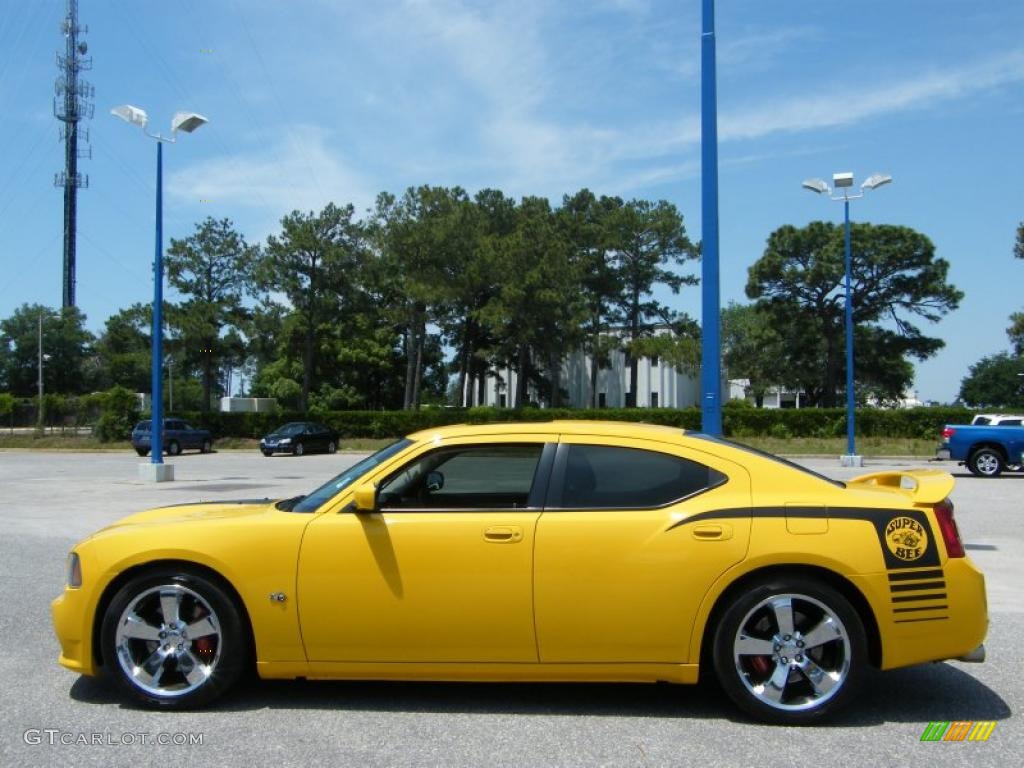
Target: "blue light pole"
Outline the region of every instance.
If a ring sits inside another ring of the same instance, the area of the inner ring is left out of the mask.
[[[702,63],[701,93],[702,205],[702,343],[701,389],[702,430],[706,434],[720,436],[722,432],[721,407],[720,293],[719,280],[718,165],[717,140],[716,59],[713,0],[704,0],[701,43]]]
[[[833,174],[833,186],[837,192],[841,190],[841,195],[832,195],[832,189],[821,179],[811,179],[803,182],[802,187],[819,194],[827,194],[831,200],[844,202],[844,245],[846,369],[847,435],[847,454],[839,458],[843,466],[863,466],[862,457],[857,455],[855,449],[855,403],[854,380],[854,335],[852,293],[852,257],[849,210],[850,200],[862,198],[867,190],[871,190],[891,182],[893,177],[882,174],[874,174],[861,184],[860,194],[850,195],[849,191],[853,185],[853,174],[849,172]]]
[[[154,300],[152,314],[151,395],[151,438],[150,465],[140,465],[140,473],[144,478],[158,482],[173,479],[173,467],[163,464],[163,440],[162,377],[163,360],[162,339],[162,298],[163,276],[162,231],[162,147],[164,143],[175,143],[178,130],[190,133],[207,122],[206,118],[195,113],[177,111],[171,121],[171,137],[149,132],[147,128],[148,116],[144,110],[130,105],[122,105],[111,110],[111,114],[142,128],[145,134],[157,141],[156,206],[155,217],[155,255],[153,267],[154,281]]]

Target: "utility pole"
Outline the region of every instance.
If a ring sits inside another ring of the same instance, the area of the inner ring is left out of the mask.
[[[42,333],[42,312],[40,312],[38,319],[38,360],[37,364],[38,376],[38,393],[37,416],[37,431],[41,434],[44,428],[44,423],[43,398],[44,394],[43,375],[43,356]]]
[[[65,54],[57,53],[57,64],[62,73],[56,80],[53,107],[55,117],[62,122],[61,136],[65,143],[65,171],[55,174],[54,185],[64,188],[64,229],[62,306],[66,308],[75,306],[77,206],[77,189],[88,187],[88,175],[77,172],[78,158],[91,158],[91,148],[79,149],[79,120],[93,117],[94,105],[88,100],[94,96],[95,88],[86,81],[79,78],[79,73],[92,68],[92,59],[84,57],[88,49],[87,44],[78,37],[88,32],[88,28],[78,24],[78,0],[66,0],[66,14],[60,28],[66,39]],[[80,136],[88,143],[88,130],[83,129]]]

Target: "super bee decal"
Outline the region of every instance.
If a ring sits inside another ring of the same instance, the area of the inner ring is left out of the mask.
[[[928,544],[928,536],[923,526],[911,517],[899,516],[891,519],[885,530],[885,542],[891,554],[904,562],[913,562],[921,558],[924,554]]]

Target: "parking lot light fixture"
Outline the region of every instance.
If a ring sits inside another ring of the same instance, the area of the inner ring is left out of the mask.
[[[152,392],[150,444],[150,464],[147,469],[144,464],[141,469],[145,478],[157,481],[173,480],[173,467],[163,464],[163,433],[162,378],[163,365],[162,342],[162,294],[163,272],[162,237],[162,147],[164,143],[175,143],[179,131],[191,133],[207,122],[207,118],[194,112],[176,112],[172,118],[170,137],[151,132],[148,127],[149,119],[145,109],[126,104],[111,109],[111,114],[141,128],[146,135],[157,141],[156,224],[154,271],[154,292],[152,328],[152,349],[151,372]]]
[[[850,194],[849,190],[854,186],[854,176],[852,172],[839,172],[832,175],[833,184],[832,188],[823,180],[816,178],[802,181],[802,187],[818,194],[824,194],[834,201],[842,201],[844,205],[844,256],[845,292],[846,369],[847,431],[847,454],[839,458],[842,466],[863,466],[862,458],[855,453],[855,412],[853,339],[854,335],[852,299],[852,262],[849,208],[850,201],[864,196],[866,192],[892,182],[892,176],[875,172],[861,184],[859,194]]]

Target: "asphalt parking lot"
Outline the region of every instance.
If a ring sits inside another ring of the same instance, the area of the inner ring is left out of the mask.
[[[455,766],[872,765],[1019,765],[1024,729],[1015,711],[1024,706],[1024,536],[1021,521],[1024,473],[983,481],[948,463],[942,466],[957,475],[956,516],[970,555],[987,574],[991,623],[985,664],[942,663],[871,675],[862,697],[833,725],[800,729],[761,726],[744,720],[718,693],[703,687],[620,685],[530,685],[250,682],[207,712],[153,713],[124,704],[103,682],[77,676],[57,666],[58,646],[51,629],[49,603],[62,590],[66,552],[78,538],[132,511],[184,501],[291,496],[308,491],[360,457],[352,455],[262,458],[257,452],[176,456],[176,482],[156,485],[139,482],[134,453],[0,452],[0,765],[212,765]],[[997,720],[987,743],[921,743],[926,723],[939,720]],[[803,462],[839,480],[857,473],[825,459]],[[864,471],[923,463],[872,461]],[[80,734],[100,734],[100,744],[82,744]],[[159,733],[170,742],[201,741],[155,745]]]

